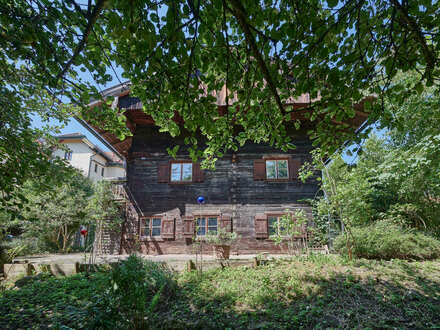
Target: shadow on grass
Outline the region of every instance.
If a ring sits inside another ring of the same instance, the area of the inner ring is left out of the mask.
[[[254,297],[255,305],[242,304],[242,294],[231,290],[213,294],[206,281],[194,279],[187,282],[178,296],[171,305],[166,306],[157,314],[153,328],[186,329],[223,329],[227,328],[258,329],[329,328],[400,328],[417,329],[436,328],[440,326],[440,302],[438,298],[440,291],[440,283],[420,277],[416,269],[408,265],[408,270],[413,277],[417,288],[402,285],[375,277],[357,278],[349,274],[338,273],[326,279],[313,275],[305,275],[302,280],[314,284],[314,290],[289,288],[286,286],[282,294],[268,288],[261,288],[260,293]]]
[[[437,267],[438,263],[421,267],[421,263],[378,264],[375,272],[367,272],[360,276],[350,272],[361,268],[339,268],[329,273],[330,266],[323,268],[315,263],[301,263],[261,267],[257,269],[241,268],[209,271],[199,277],[194,274],[184,275],[175,297],[164,296],[148,324],[148,329],[255,329],[336,328],[396,328],[419,329],[440,327],[440,278],[428,277],[431,267]],[[102,298],[108,287],[107,273],[99,273],[87,277],[76,275],[71,277],[43,279],[27,286],[0,295],[0,329],[33,328],[89,328],[115,329],[118,315]]]

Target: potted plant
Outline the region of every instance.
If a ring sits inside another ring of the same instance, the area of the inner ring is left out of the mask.
[[[205,241],[209,244],[213,245],[214,256],[219,259],[229,259],[230,253],[230,247],[233,242],[238,239],[237,233],[229,232],[222,228],[221,228],[215,233],[208,233],[205,238]]]

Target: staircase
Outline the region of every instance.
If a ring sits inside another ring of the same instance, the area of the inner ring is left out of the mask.
[[[111,182],[112,186],[111,188],[115,201],[120,205],[123,221],[121,228],[121,231],[117,232],[106,226],[106,221],[105,219],[98,224],[102,228],[97,228],[94,245],[95,253],[99,255],[104,254],[120,254],[124,250],[124,246],[126,242],[126,236],[130,236],[137,233],[137,225],[139,217],[142,213],[128,187],[126,179],[112,179]]]

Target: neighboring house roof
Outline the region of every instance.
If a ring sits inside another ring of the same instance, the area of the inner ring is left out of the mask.
[[[56,138],[61,139],[79,139],[86,138],[86,136],[80,133],[68,133],[70,134],[65,134],[56,136]]]
[[[123,163],[122,159],[113,152],[104,152],[104,153],[107,157],[111,159],[111,164],[119,165],[123,165]]]
[[[108,165],[113,166],[123,166],[123,161],[121,157],[115,153],[111,152],[106,152],[102,151],[99,147],[95,146],[92,142],[90,142],[84,134],[78,133],[68,133],[70,134],[65,134],[56,136],[56,137],[61,143],[63,142],[67,142],[70,140],[79,140],[87,145],[91,150],[105,158],[109,163]]]

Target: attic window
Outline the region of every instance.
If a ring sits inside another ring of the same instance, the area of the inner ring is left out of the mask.
[[[189,163],[182,162],[178,163],[172,163],[171,166],[171,172],[170,179],[171,177],[171,182],[191,182],[192,180],[192,174],[193,170],[192,167],[192,163]]]

